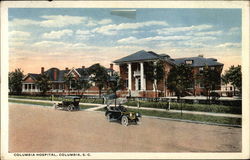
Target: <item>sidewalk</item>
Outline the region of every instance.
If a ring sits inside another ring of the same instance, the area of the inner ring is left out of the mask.
[[[189,114],[203,115],[214,116],[226,117],[237,118],[242,118],[242,115],[238,114],[220,113],[204,112],[192,111],[182,110],[182,113]],[[133,106],[128,106],[124,105],[125,107],[135,109],[139,109],[155,111],[171,112],[174,113],[181,113],[181,110],[168,110],[164,109],[152,108],[140,107],[140,108]],[[98,106],[91,108],[85,110],[87,111],[93,111],[97,110],[106,106],[107,105],[101,104],[84,103],[80,103],[80,105],[89,105]],[[24,99],[13,98],[9,98],[9,99],[14,100],[20,100],[38,102],[42,102],[52,103],[57,103],[60,101],[54,101],[42,100]]]

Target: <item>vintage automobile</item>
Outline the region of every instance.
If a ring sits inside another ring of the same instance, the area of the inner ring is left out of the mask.
[[[80,110],[80,108],[79,103],[81,98],[76,96],[67,96],[63,97],[63,99],[61,103],[54,104],[54,108],[56,109],[67,110],[67,111]]]
[[[124,106],[120,105],[116,107],[114,106],[106,106],[105,108],[106,110],[105,115],[107,119],[109,122],[114,120],[117,121],[121,122],[122,125],[127,126],[129,123],[134,122],[137,124],[141,122],[141,114],[137,112],[138,113],[134,112],[131,112],[127,110]]]

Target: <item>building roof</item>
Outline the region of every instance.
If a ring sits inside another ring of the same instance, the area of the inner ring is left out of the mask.
[[[51,68],[44,72],[46,75],[48,75],[50,81],[58,82],[62,82],[65,81],[65,75],[69,73],[72,69],[70,70],[60,70],[57,68]],[[89,80],[89,77],[88,68],[75,68],[77,69],[72,68],[78,72],[82,79],[87,80]],[[22,79],[25,80],[29,75],[32,79],[37,80],[37,77],[42,74],[27,73],[29,74]],[[105,68],[107,72],[111,72],[115,70],[109,68]],[[56,72],[56,79],[54,79],[54,72]]]
[[[188,61],[192,61],[192,64],[189,64],[193,67],[198,67],[207,66],[205,65],[210,66],[220,66],[224,64],[221,63],[216,61],[218,60],[213,58],[207,58],[201,57],[197,56],[199,57],[192,57],[184,58],[180,58],[174,59],[174,63],[177,65],[181,64],[185,64],[187,60]]]
[[[140,50],[142,51],[139,51],[135,53],[130,55],[114,61],[114,63],[118,63],[129,62],[137,61],[150,60],[159,59],[160,56],[161,58],[161,56],[151,51],[148,51],[148,52],[144,50]]]
[[[130,55],[114,61],[114,63],[120,64],[118,63],[134,62],[138,61],[151,60],[162,59],[172,65],[186,64],[186,61],[192,61],[192,64],[189,64],[193,67],[206,66],[218,66],[223,65],[222,63],[218,62],[217,63],[217,59],[211,58],[204,58],[200,56],[196,57],[192,57],[182,58],[172,59],[169,55],[165,54],[157,54],[151,51],[146,51],[142,50]]]

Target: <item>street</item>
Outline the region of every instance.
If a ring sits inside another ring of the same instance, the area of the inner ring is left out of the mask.
[[[198,124],[182,122],[156,119],[145,117],[142,120],[142,124],[138,125],[133,124],[126,127],[116,122],[108,122],[102,112],[88,111],[80,111],[70,112],[57,110],[47,107],[23,104],[9,103],[9,151],[12,152],[241,152],[241,128],[227,127],[211,125]]]

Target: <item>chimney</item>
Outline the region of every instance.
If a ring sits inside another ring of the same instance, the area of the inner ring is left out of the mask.
[[[44,67],[41,67],[41,74],[44,74]]]
[[[65,70],[68,71],[68,67],[66,67]]]
[[[82,69],[85,69],[85,66],[82,66]]]
[[[57,72],[55,68],[53,71],[53,77],[55,81],[57,78]]]
[[[202,57],[203,59],[204,55],[203,54],[199,54],[198,57]]]
[[[110,69],[114,70],[113,69],[113,64],[111,63],[110,65]]]

